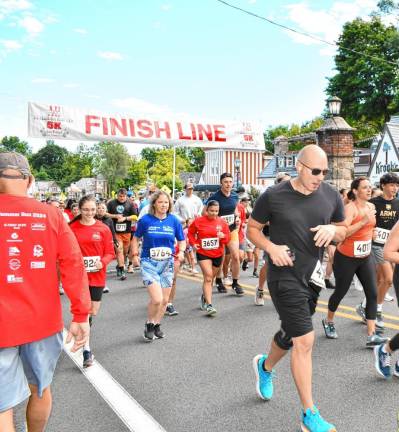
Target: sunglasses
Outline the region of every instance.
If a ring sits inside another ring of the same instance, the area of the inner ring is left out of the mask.
[[[307,165],[301,161],[299,159],[298,162],[299,162],[307,168],[311,170],[311,174],[314,176],[317,176],[321,174],[324,176],[325,176],[329,173],[329,169],[324,169],[324,170],[316,168],[312,168]]]

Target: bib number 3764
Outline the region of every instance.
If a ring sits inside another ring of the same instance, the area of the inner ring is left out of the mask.
[[[164,260],[169,259],[172,255],[171,249],[167,247],[157,247],[155,248],[151,248],[150,251],[150,258],[154,260],[160,261]]]

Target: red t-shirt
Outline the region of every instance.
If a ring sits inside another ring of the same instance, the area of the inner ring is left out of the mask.
[[[84,225],[78,220],[73,223],[70,226],[78,241],[81,250],[88,275],[89,282],[89,286],[100,287],[104,287],[106,279],[106,266],[115,258],[113,241],[111,231],[107,225],[97,219],[93,225]],[[103,265],[103,269],[97,270],[94,264],[96,259],[100,259]]]
[[[11,347],[39,340],[61,331],[63,327],[61,302],[58,288],[59,284],[57,270],[59,266],[63,287],[71,302],[71,311],[74,322],[86,322],[91,306],[87,276],[82,263],[82,255],[76,239],[58,208],[39,202],[32,198],[0,193],[0,347]]]
[[[213,258],[218,258],[224,254],[224,246],[230,241],[230,233],[229,228],[225,220],[219,217],[215,219],[211,219],[207,216],[199,216],[189,225],[188,232],[188,240],[191,245],[196,247],[198,253]],[[217,232],[219,231],[223,232],[225,236],[224,238],[218,238]]]
[[[245,239],[245,235],[244,230],[246,222],[246,211],[244,206],[240,203],[238,203],[237,206],[237,210],[239,214],[241,221],[239,228],[239,233],[238,231],[239,237],[239,243],[243,243]]]

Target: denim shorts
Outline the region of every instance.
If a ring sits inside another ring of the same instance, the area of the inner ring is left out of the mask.
[[[34,385],[38,387],[38,393],[41,398],[44,390],[51,384],[58,359],[63,347],[63,340],[62,331],[46,338],[33,342],[13,347],[5,348],[0,348],[0,412],[6,411],[16,406],[30,396],[30,390],[28,384]]]
[[[141,258],[141,271],[144,285],[148,286],[154,283],[158,284],[163,288],[168,288],[172,287],[174,274],[174,261],[173,257],[165,260],[160,261],[149,258]]]

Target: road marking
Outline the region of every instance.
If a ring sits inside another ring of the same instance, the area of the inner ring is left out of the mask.
[[[361,318],[359,316],[342,312],[338,310],[334,315],[346,318],[356,321],[361,321]],[[242,287],[247,289],[250,291],[243,291],[248,295],[253,295],[255,291],[256,287],[251,285],[239,283]],[[179,277],[198,282],[202,282],[202,278],[199,274],[198,277],[179,274]],[[391,323],[384,321],[386,328],[390,328],[395,330],[399,330],[399,325]],[[341,305],[337,307],[340,309],[350,311],[356,313],[356,309],[349,306]],[[383,317],[395,321],[399,321],[399,317],[394,316],[383,313]],[[318,300],[318,304],[321,305],[328,306],[328,302],[322,300]],[[319,312],[327,312],[327,308],[322,308],[318,306],[316,309]],[[271,300],[270,295],[264,294],[264,298]],[[265,292],[269,292],[266,289]]]
[[[130,431],[137,432],[165,432],[161,425],[114,379],[96,360],[90,368],[82,368],[83,360],[82,350],[75,353],[71,352],[65,342],[67,332],[65,328],[63,332],[64,338],[64,351],[71,359],[87,379],[111,408],[118,416]]]

